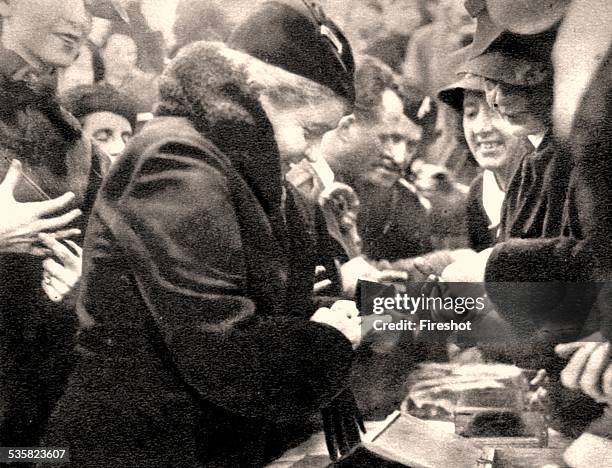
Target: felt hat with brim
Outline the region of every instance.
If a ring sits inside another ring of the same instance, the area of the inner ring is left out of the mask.
[[[454,73],[452,81],[447,81],[445,85],[438,90],[436,95],[441,101],[449,105],[461,113],[463,102],[463,89],[484,90],[484,84],[481,78],[471,75],[467,75],[461,71],[464,63],[471,58],[472,48],[472,44],[470,44],[450,54],[446,63],[450,70]]]
[[[520,55],[512,55],[499,50],[490,50],[483,54],[468,60],[458,69],[458,73],[470,74],[498,82],[510,85],[524,87],[535,87],[551,82],[553,74],[550,62],[536,60]]]
[[[79,85],[69,89],[60,95],[60,100],[63,106],[77,119],[81,119],[91,114],[99,112],[108,112],[122,116],[129,122],[134,130],[137,122],[137,104],[132,97],[117,90],[109,84],[103,83],[90,85],[89,84]]]
[[[482,77],[470,74],[463,74],[458,81],[440,90],[437,94],[438,99],[451,107],[455,110],[460,113],[463,111],[463,103],[465,91],[476,91],[485,92],[484,81]]]
[[[354,78],[355,65],[351,48],[347,39],[337,25],[325,15],[319,6],[302,0],[277,0],[264,2],[243,22],[234,30],[228,41],[229,47],[246,53],[269,64],[303,77],[327,87],[353,104],[355,99]]]

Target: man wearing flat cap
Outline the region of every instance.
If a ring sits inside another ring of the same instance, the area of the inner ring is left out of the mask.
[[[348,42],[322,11],[300,2],[264,2],[233,34],[228,45],[200,41],[183,48],[165,70],[160,87],[161,101],[154,118],[131,141],[105,181],[96,202],[86,241],[83,285],[78,314],[88,320],[78,339],[82,355],[50,422],[45,439],[46,445],[70,447],[71,462],[78,467],[260,467],[281,454],[310,417],[322,411],[324,424],[337,430],[326,437],[332,456],[348,452],[359,440],[354,401],[347,389],[354,344],[359,343],[360,321],[355,308],[341,302],[315,311],[312,302],[315,238],[294,194],[283,186],[283,175],[294,161],[314,157],[321,137],[351,111],[354,99],[352,54]]]
[[[0,4],[2,23],[0,56],[0,177],[6,184],[2,192],[2,232],[12,240],[0,253],[0,423],[0,446],[30,447],[39,445],[39,438],[55,403],[60,395],[74,361],[73,351],[76,320],[73,301],[81,270],[80,244],[96,193],[109,163],[108,158],[100,152],[83,136],[78,122],[60,106],[55,96],[56,77],[59,71],[73,63],[90,29],[91,16],[83,0],[2,0]]]

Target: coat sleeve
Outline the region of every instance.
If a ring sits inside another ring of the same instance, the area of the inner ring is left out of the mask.
[[[486,289],[489,296],[496,305],[499,312],[517,329],[529,333],[534,331],[534,325],[547,328],[556,340],[563,341],[576,338],[585,333],[591,325],[586,321],[591,314],[597,315],[596,302],[598,287],[596,283],[590,280],[592,269],[591,257],[586,251],[582,243],[571,237],[557,237],[536,239],[510,239],[496,245],[493,249],[487,264],[485,274]]]
[[[482,200],[483,180],[481,174],[471,183],[465,206],[465,227],[467,232],[469,247],[478,252],[486,249],[492,246],[494,242],[494,236],[489,227],[489,219],[482,205]]]
[[[182,379],[204,399],[236,413],[279,420],[302,417],[325,406],[347,385],[352,353],[351,345],[343,335],[331,327],[295,317],[266,316],[266,311],[258,310],[247,294],[246,266],[238,222],[227,179],[222,169],[211,163],[210,154],[201,146],[177,139],[142,154],[124,191],[113,204],[113,232],[133,260],[140,291]]]

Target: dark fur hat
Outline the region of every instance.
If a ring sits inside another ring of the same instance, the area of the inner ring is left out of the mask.
[[[61,95],[61,101],[63,106],[75,117],[79,119],[96,112],[110,112],[124,117],[129,122],[133,129],[136,127],[137,117],[137,106],[134,100],[129,96],[120,92],[110,85],[105,83],[90,85],[82,85],[71,88]]]
[[[328,87],[337,94],[347,99],[350,104],[354,104],[355,96],[354,77],[355,65],[351,46],[341,30],[332,20],[328,18],[317,4],[303,0],[276,0],[263,2],[252,15],[236,28],[229,39],[228,44],[231,48],[242,51],[260,60]]]

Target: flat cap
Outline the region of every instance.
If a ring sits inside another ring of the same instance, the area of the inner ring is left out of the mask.
[[[500,41],[519,45],[519,47],[532,46],[547,49],[549,55],[556,31],[556,27],[566,11],[569,0],[517,0],[512,2],[505,0],[465,0],[465,6],[472,17],[476,18],[477,25],[472,44],[472,57],[478,56]]]
[[[471,52],[472,56],[476,56],[485,52],[493,42],[494,42],[504,33],[504,28],[494,23],[489,14],[485,0],[465,0],[465,6],[469,14],[477,20],[477,24],[472,43],[472,48]]]
[[[242,51],[262,61],[313,81],[327,87],[353,104],[355,99],[354,76],[355,67],[353,55],[349,42],[336,24],[325,15],[319,5],[302,0],[275,0],[265,2],[258,7],[255,12],[235,29],[228,40],[228,47]]]
[[[543,32],[551,28],[561,20],[572,0],[486,0],[488,12],[492,21],[500,27],[518,34],[534,34]]]

